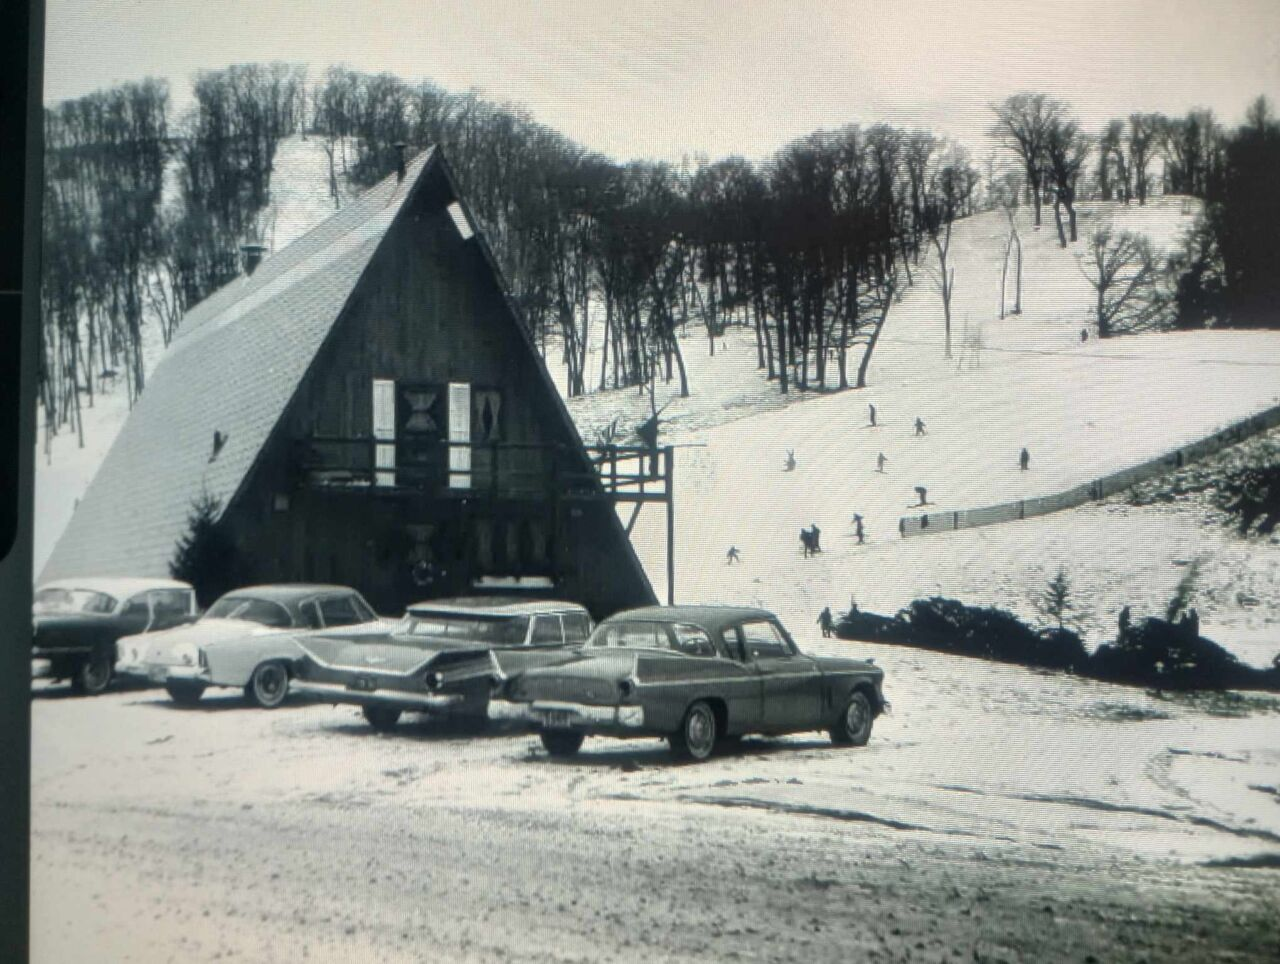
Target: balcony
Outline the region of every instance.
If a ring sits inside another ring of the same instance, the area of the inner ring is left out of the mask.
[[[539,443],[417,441],[388,442],[368,437],[313,436],[295,439],[295,462],[305,488],[332,491],[360,491],[386,495],[424,493],[443,498],[468,498],[479,495],[502,499],[561,500],[604,500],[633,503],[669,501],[673,449],[614,445],[577,447]]]

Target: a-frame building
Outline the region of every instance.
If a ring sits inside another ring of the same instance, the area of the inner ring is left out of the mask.
[[[165,575],[194,501],[206,493],[222,505],[218,526],[234,542],[241,581],[325,581],[355,586],[382,612],[394,613],[413,600],[515,586],[583,602],[598,618],[622,608],[654,602],[653,590],[570,417],[507,294],[491,253],[475,230],[440,150],[431,149],[189,312],[57,545],[39,580],[80,575]]]

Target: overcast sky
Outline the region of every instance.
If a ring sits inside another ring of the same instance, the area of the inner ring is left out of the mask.
[[[990,102],[1024,89],[1041,90],[1070,102],[1090,128],[1136,109],[1179,113],[1196,106],[1212,107],[1227,123],[1238,123],[1249,100],[1262,92],[1280,107],[1280,0],[739,0],[362,0],[47,0],[45,100],[52,102],[150,75],[168,79],[178,106],[188,100],[191,75],[235,63],[279,60],[307,65],[317,78],[331,63],[432,81],[453,92],[476,88],[489,99],[522,104],[539,120],[594,149],[620,159],[740,154],[759,159],[798,135],[855,122],[921,126],[962,139],[984,152]]]

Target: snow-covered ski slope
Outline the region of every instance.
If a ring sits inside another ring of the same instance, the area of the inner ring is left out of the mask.
[[[1194,207],[1180,198],[1159,198],[1143,209],[1115,204],[1082,205],[1079,243],[1062,250],[1050,219],[1037,232],[1025,210],[1018,221],[1024,246],[1023,314],[998,319],[1000,271],[1007,229],[1002,213],[987,213],[956,224],[951,253],[956,272],[952,358],[945,358],[942,305],[922,262],[912,286],[892,311],[865,390],[765,398],[752,341],[731,335],[710,359],[704,338],[693,333],[683,341],[693,397],[671,401],[664,441],[691,446],[678,450],[676,497],[676,601],[755,602],[811,622],[821,606],[843,607],[853,594],[863,606],[891,612],[918,596],[940,592],[1029,612],[1028,593],[1065,564],[1096,604],[1085,624],[1098,642],[1126,603],[1166,599],[1187,559],[1231,546],[1219,532],[1186,532],[1186,519],[1157,533],[1134,518],[1106,521],[1095,506],[1038,520],[903,542],[896,522],[918,502],[915,486],[925,486],[932,513],[1054,493],[1139,463],[1280,403],[1280,332],[1209,331],[1138,336],[1080,341],[1094,294],[1076,261],[1087,231],[1102,221],[1144,233],[1167,249],[1193,221]],[[647,400],[627,391],[589,396],[569,403],[588,438],[619,409],[628,430],[647,412]],[[1280,574],[1270,547],[1233,554],[1230,572],[1206,565],[1205,581],[1244,579],[1274,601],[1276,581],[1256,577]],[[656,590],[665,591],[665,525],[655,507],[643,510],[633,536]],[[821,527],[823,555],[802,559],[798,531],[814,523]],[[1231,623],[1243,638],[1264,631],[1252,610]],[[853,513],[863,515],[867,544],[856,544]],[[1018,455],[1024,445],[1032,456],[1028,472],[1019,470]],[[730,545],[741,552],[741,565],[725,560]],[[1261,641],[1256,661],[1280,646]],[[796,470],[783,471],[787,451],[795,452]],[[876,405],[878,427],[869,426],[869,404]],[[925,421],[925,435],[915,434],[915,418]],[[1244,573],[1260,558],[1261,572]],[[1113,530],[1129,544],[1111,542]]]

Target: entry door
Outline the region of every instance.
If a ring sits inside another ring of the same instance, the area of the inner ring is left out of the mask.
[[[375,468],[375,484],[379,486],[395,486],[396,451],[395,384],[393,380],[375,379],[373,383],[373,425]]]
[[[450,382],[448,390],[449,460],[449,486],[453,488],[470,489],[471,485],[472,452],[470,447],[471,441],[471,385],[465,382]]]
[[[821,675],[812,659],[797,652],[770,620],[744,622],[742,631],[747,657],[760,675],[763,695],[763,727],[767,730],[805,729],[816,726],[820,719],[820,693]]]

